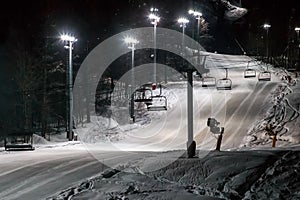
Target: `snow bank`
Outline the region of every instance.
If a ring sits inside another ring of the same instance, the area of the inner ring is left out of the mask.
[[[299,120],[300,112],[299,114],[300,103],[299,96],[300,86],[298,82],[300,80],[292,73],[290,73],[282,69],[270,67],[271,71],[276,75],[281,78],[282,82],[283,83],[279,84],[275,91],[271,92],[269,103],[263,112],[263,118],[256,121],[252,126],[248,132],[248,136],[244,140],[244,146],[249,146],[253,147],[258,146],[271,146],[272,140],[272,136],[268,135],[266,128],[267,126],[271,127],[273,131],[277,134],[277,141],[276,146],[289,146],[297,144],[300,144],[300,135]],[[286,78],[290,76],[290,79]]]
[[[46,145],[51,143],[44,138],[38,135],[34,134],[33,135],[33,144],[36,145]]]
[[[123,165],[113,169],[109,169],[94,177],[90,178],[75,186],[61,192],[50,198],[51,200],[66,199],[72,198],[73,199],[130,199],[134,200],[147,199],[225,199],[229,200],[234,199],[296,199],[300,197],[298,189],[299,175],[298,169],[300,155],[300,151],[242,151],[238,152],[211,152],[204,158],[199,159],[197,158],[192,159],[180,158],[168,166],[159,170],[149,173],[144,173],[140,168],[143,163],[133,163],[127,165],[126,173]],[[157,159],[157,163],[161,162]]]

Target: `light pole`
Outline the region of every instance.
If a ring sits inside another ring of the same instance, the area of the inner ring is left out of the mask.
[[[69,124],[68,132],[69,130],[68,137],[69,141],[72,141],[73,139],[73,80],[72,61],[72,57],[73,43],[74,43],[78,40],[73,36],[65,34],[64,34],[60,36],[61,40],[66,42],[69,44],[64,47],[67,49],[69,49],[69,78],[68,89],[69,95],[68,93],[69,99],[69,121],[68,126]]]
[[[153,79],[153,83],[156,84],[156,63],[157,59],[156,50],[156,33],[157,25],[160,20],[160,17],[154,13],[158,12],[158,9],[156,8],[152,8],[150,9],[151,13],[148,17],[150,19],[151,23],[154,27],[154,62]]]
[[[186,24],[189,23],[189,20],[183,17],[181,17],[177,20],[180,25],[181,28],[182,26],[182,50],[183,54],[185,54],[185,50],[183,49],[185,49],[184,45],[185,45],[184,41],[184,37],[185,33]]]
[[[133,122],[135,122],[134,107],[134,92],[135,88],[134,73],[134,57],[135,45],[139,43],[139,41],[133,38],[129,37],[128,37],[124,40],[128,47],[128,48],[132,50],[131,63],[131,94],[130,111],[130,116]]]
[[[272,26],[268,24],[264,24],[263,27],[266,31],[267,33],[266,45],[267,47],[266,46],[267,52],[266,51],[267,61],[269,61],[269,28]],[[268,69],[268,64],[267,66],[267,71]]]
[[[300,67],[300,46],[299,35],[300,27],[296,27],[295,30],[297,34],[297,38],[298,50],[298,71]]]
[[[202,13],[194,10],[189,10],[188,13],[194,16],[197,20],[197,40],[201,39],[200,38],[200,28]]]

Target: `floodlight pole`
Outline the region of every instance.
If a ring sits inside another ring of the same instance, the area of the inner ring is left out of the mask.
[[[157,63],[157,58],[156,45],[157,47],[156,40],[157,24],[157,22],[155,22],[154,25],[154,62],[153,77],[153,82],[155,85],[157,81],[156,80],[156,74],[157,64],[156,61]]]
[[[182,48],[184,55],[185,53],[185,37],[184,39],[185,32],[185,28],[186,26],[183,22],[182,27]]]
[[[267,28],[267,60],[269,63],[269,28]],[[267,69],[268,71],[268,67],[267,65]]]
[[[134,122],[135,122],[134,107],[134,92],[135,88],[134,84],[135,86],[134,75],[134,57],[135,45],[133,42],[131,47],[130,47],[132,51],[131,60],[131,88],[132,88],[131,91],[131,97],[130,110],[130,114],[133,121]]]
[[[197,37],[198,41],[199,43],[200,37],[200,28],[201,20],[201,16],[198,16],[197,19],[197,35],[198,39]]]
[[[151,19],[151,25],[152,23],[154,28],[153,32],[154,48],[154,60],[153,77],[153,83],[156,84],[157,80],[156,81],[157,67],[157,51],[156,53],[157,40],[156,36],[157,30],[157,25],[160,19],[161,18],[154,13],[158,12],[158,10],[157,8],[152,8],[150,9],[151,13],[149,16],[150,21]]]
[[[72,60],[72,54],[73,42],[71,41],[69,41],[69,141],[72,141],[73,139],[73,79],[72,81],[73,77]]]
[[[182,54],[185,55],[185,41],[184,39],[186,24],[189,23],[189,22],[190,21],[185,18],[180,18],[179,17],[178,22],[180,25],[181,28],[182,26]]]
[[[196,16],[197,22],[197,39],[199,43],[200,35],[200,29],[201,21],[202,13],[194,10],[189,10],[188,13],[194,16],[195,18]]]
[[[267,46],[266,49],[267,53],[266,51],[267,61],[268,63],[269,61],[269,28],[272,26],[268,24],[264,24],[263,26],[267,33],[266,46]],[[267,66],[267,71],[268,69],[268,64]]]
[[[72,61],[72,57],[73,43],[77,41],[78,40],[74,37],[69,35],[61,35],[61,39],[64,41],[68,42],[68,46],[65,46],[65,48],[69,49],[69,67],[68,72],[69,77],[68,88],[69,106],[69,114],[68,118],[69,118],[68,128],[69,134],[68,132],[68,137],[69,141],[72,141],[73,139],[73,76]]]
[[[297,34],[297,38],[298,50],[298,71],[300,68],[300,46],[299,35],[300,27],[296,27],[295,30]]]
[[[131,55],[131,89],[130,112],[130,116],[133,122],[135,122],[134,107],[134,96],[135,88],[134,71],[134,59],[135,45],[140,42],[139,41],[135,39],[131,38],[125,38],[125,43],[127,43],[129,45],[128,48],[131,49],[132,54]]]

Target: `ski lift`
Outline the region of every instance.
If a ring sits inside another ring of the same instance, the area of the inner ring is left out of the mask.
[[[160,90],[160,93],[157,95],[151,97],[153,101],[146,103],[148,111],[160,111],[167,110],[167,100],[166,96],[163,96],[162,93],[162,87],[160,83],[158,86]]]
[[[253,69],[246,69],[244,72],[244,78],[251,78],[256,77],[256,71]]]
[[[148,111],[162,111],[167,110],[167,98],[164,96],[153,96],[152,98],[152,102],[148,104],[147,103],[147,107]]]
[[[15,132],[17,133],[9,134],[9,135],[5,137],[4,142],[5,151],[9,151],[26,150],[32,150],[36,149],[33,146],[33,133],[31,132]]]
[[[216,86],[217,90],[231,90],[232,88],[232,82],[231,80],[227,78],[222,78],[224,79],[219,79],[217,82]]]
[[[244,78],[251,78],[256,77],[256,71],[254,69],[250,69],[248,68],[249,66],[250,61],[248,61],[248,64],[246,70],[244,72]]]
[[[259,81],[271,81],[271,73],[268,71],[262,71],[264,72],[260,72],[258,78]]]
[[[232,82],[228,77],[228,70],[229,69],[225,68],[226,72],[226,77],[218,80],[216,84],[216,86],[217,90],[231,90],[232,88]]]
[[[150,88],[142,87],[140,88],[139,88],[135,91],[134,98],[135,96],[134,101],[137,102],[142,102],[147,103],[152,102],[152,90]]]
[[[202,87],[215,87],[216,85],[216,78],[212,77],[205,76],[207,77],[203,77],[202,80]]]

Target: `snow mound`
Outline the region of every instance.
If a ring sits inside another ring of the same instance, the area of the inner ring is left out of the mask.
[[[108,118],[100,116],[91,116],[91,122],[89,123],[83,124],[82,126],[78,126],[74,131],[78,136],[78,140],[79,140],[85,143],[93,143],[109,141],[117,141],[121,139],[122,137],[122,131],[119,126],[117,122],[112,118]]]
[[[44,138],[38,135],[34,134],[33,135],[33,144],[38,145],[44,145],[49,144],[51,143]]]
[[[124,166],[117,167],[113,169],[108,169],[100,174],[88,179],[77,185],[61,192],[50,200],[67,199],[129,199],[133,200],[148,199],[224,199],[228,200],[235,199],[242,199],[246,200],[255,199],[298,199],[300,195],[298,190],[299,186],[299,171],[298,173],[300,155],[300,151],[276,151],[264,150],[266,151],[211,152],[205,157],[200,159],[198,158],[191,159],[181,158],[166,167],[156,171],[148,173],[144,173],[138,165],[134,166],[130,165],[126,166],[132,168],[131,172],[123,172]],[[161,162],[157,159],[157,163]]]

